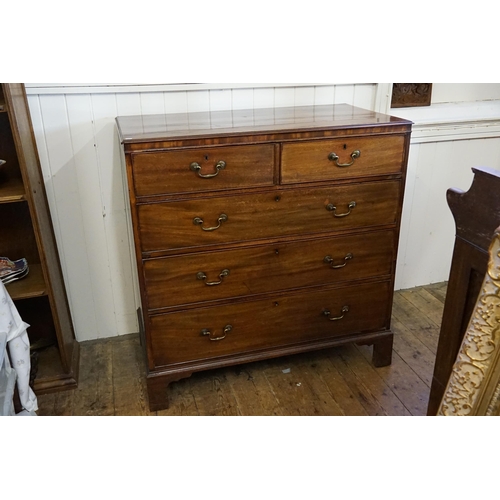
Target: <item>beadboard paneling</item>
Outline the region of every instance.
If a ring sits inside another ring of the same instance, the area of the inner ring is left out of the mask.
[[[138,332],[136,315],[137,295],[133,250],[130,241],[126,195],[118,141],[114,120],[117,115],[153,114],[298,105],[345,103],[406,117],[407,110],[388,110],[390,84],[325,84],[267,87],[259,83],[253,88],[246,84],[213,88],[214,84],[168,87],[134,85],[115,87],[110,83],[100,87],[27,87],[29,103],[69,298],[77,339],[82,341]],[[454,223],[446,203],[446,191],[450,186],[468,190],[472,180],[471,167],[481,165],[500,169],[500,116],[495,109],[478,113],[489,118],[480,122],[466,123],[463,117],[437,107],[439,116],[447,113],[450,118],[443,124],[434,116],[423,126],[418,126],[419,114],[433,111],[414,109],[416,125],[411,146],[395,288],[402,289],[447,280],[454,238]]]
[[[119,115],[178,113],[200,111],[324,104],[343,102],[371,109],[375,106],[377,85],[373,84],[334,85],[330,84],[266,87],[261,84],[252,89],[246,85],[216,89],[209,86],[171,87],[155,91],[154,86],[138,87],[36,87],[32,84],[26,88],[52,216],[77,337],[79,341],[103,338],[137,332],[135,270],[127,216],[127,203],[121,161],[120,148],[114,120]]]

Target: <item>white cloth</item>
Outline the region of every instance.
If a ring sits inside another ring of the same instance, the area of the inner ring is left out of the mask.
[[[29,380],[31,368],[30,355],[30,344],[27,332],[28,324],[23,322],[11,298],[6,289],[4,284],[0,281],[0,332],[4,332],[7,336],[7,340],[12,367],[16,372],[19,397],[22,407],[29,412],[33,412],[38,410],[37,398],[29,385]]]
[[[14,389],[16,381],[16,373],[11,367],[9,357],[7,353],[7,336],[5,332],[0,331],[0,416],[15,416],[15,410],[13,402]]]

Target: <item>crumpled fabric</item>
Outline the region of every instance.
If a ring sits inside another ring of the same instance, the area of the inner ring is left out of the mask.
[[[29,381],[31,368],[30,353],[30,344],[27,329],[30,326],[22,320],[4,284],[0,280],[0,332],[6,333],[8,346],[12,367],[16,372],[19,397],[22,407],[29,412],[34,412],[38,410],[37,398],[33,391],[29,385]]]

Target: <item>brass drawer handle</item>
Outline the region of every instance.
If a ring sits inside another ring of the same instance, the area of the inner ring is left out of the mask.
[[[219,285],[223,282],[223,278],[229,276],[230,272],[228,269],[224,269],[219,275],[220,281],[210,282],[205,282],[206,287],[207,286],[215,286]],[[205,280],[207,279],[207,275],[203,272],[198,272],[196,276],[198,280]]]
[[[204,179],[208,179],[213,178],[217,176],[221,170],[224,170],[226,166],[226,162],[224,161],[219,161],[215,166],[215,170],[217,171],[213,174],[205,174],[205,175],[200,173],[202,168],[199,163],[195,162],[191,163],[190,168],[190,170],[196,172],[199,177]]]
[[[331,315],[330,311],[326,310],[322,313],[331,321],[337,321],[342,319],[346,316],[344,315],[349,312],[349,305],[348,307],[347,305],[343,307],[341,311],[342,315],[337,317],[330,317]]]
[[[201,227],[202,230],[207,232],[214,231],[220,228],[222,223],[227,221],[229,217],[225,214],[221,214],[217,220],[218,224],[217,226],[208,228]],[[196,225],[200,225],[200,226],[204,223],[203,219],[199,217],[195,217],[192,222]]]
[[[331,161],[335,162],[336,166],[341,168],[345,167],[349,167],[353,165],[355,160],[360,157],[361,153],[360,150],[355,150],[351,155],[352,160],[350,163],[342,164],[339,163],[339,156],[335,153],[333,152],[329,154],[328,159]]]
[[[352,209],[356,207],[356,203],[357,202],[353,201],[348,204],[348,207],[349,211],[347,213],[339,214],[336,213],[337,207],[330,203],[326,206],[326,210],[334,212],[334,216],[338,218],[345,217],[351,214]]]
[[[209,336],[209,340],[212,341],[220,341],[226,338],[226,335],[231,332],[233,328],[232,325],[228,325],[224,327],[223,334],[225,335],[218,337],[212,337],[211,335],[211,331],[208,329],[203,329],[201,333],[202,336]]]
[[[353,257],[354,257],[352,253],[348,253],[344,258],[344,263],[339,265],[333,265],[333,263],[334,259],[330,256],[325,256],[324,261],[324,263],[331,264],[331,269],[340,269],[346,266],[349,260],[353,259]]]

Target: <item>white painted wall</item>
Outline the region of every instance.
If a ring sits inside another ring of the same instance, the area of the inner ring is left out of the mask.
[[[117,115],[149,114],[298,105],[325,104],[345,102],[364,108],[390,113],[390,84],[193,84],[189,85],[93,84],[26,84],[39,153],[77,336],[80,341],[137,332],[136,303],[134,295],[133,258],[129,238],[120,151],[114,120]],[[496,84],[435,84],[433,104],[430,108],[398,109],[391,112],[415,121],[410,157],[397,276],[397,288],[406,288],[447,279],[455,225],[446,205],[445,192],[451,186],[468,189],[472,178],[470,167],[481,164],[500,169],[500,86]]]
[[[500,85],[497,83],[457,83],[453,84],[441,83],[434,83],[432,90],[432,104],[466,102],[492,100],[500,100]]]
[[[474,177],[470,167],[477,166],[488,166],[500,170],[500,138],[489,138],[419,143],[411,145],[404,205],[396,281],[396,289],[405,289],[424,284],[446,281],[449,275],[455,232],[455,223],[446,201],[446,191],[452,187],[468,191]]]
[[[500,100],[490,100],[494,88],[480,84],[473,93],[468,85],[459,87],[466,93],[461,93],[450,83],[450,93],[463,100],[467,95],[474,101],[459,101],[452,103],[436,103],[429,107],[397,109],[388,111],[414,121],[408,166],[396,280],[396,289],[405,289],[426,284],[448,280],[455,234],[455,223],[446,201],[446,193],[449,188],[458,188],[467,191],[473,180],[472,167],[485,166],[498,170],[500,176]],[[488,97],[482,102],[481,97]]]

